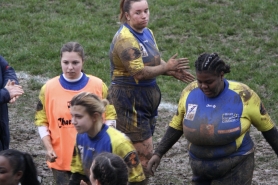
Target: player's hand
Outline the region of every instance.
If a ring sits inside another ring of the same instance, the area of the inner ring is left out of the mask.
[[[47,150],[46,157],[47,161],[51,162],[52,163],[53,161],[54,163],[57,158],[57,156],[55,152],[53,151],[55,150],[49,150],[48,152]]]
[[[177,58],[177,54],[174,55],[170,58],[166,64],[167,68],[167,71],[174,71],[182,69],[188,69],[190,68],[189,64],[189,60],[186,58],[178,58],[177,60],[176,56]]]
[[[80,185],[89,185],[87,183],[82,180],[81,179]]]
[[[161,158],[157,155],[153,155],[151,159],[149,161],[147,167],[148,172],[153,176],[154,176],[154,172],[155,172],[157,168],[160,163]]]
[[[195,80],[195,77],[189,72],[185,69],[180,69],[182,70],[171,71],[171,76],[175,77],[177,79],[183,81],[181,82],[189,83]]]

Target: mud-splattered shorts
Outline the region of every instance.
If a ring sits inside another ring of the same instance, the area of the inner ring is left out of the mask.
[[[220,159],[218,160],[209,160],[203,161],[190,158],[190,164],[193,172],[192,183],[194,185],[247,185],[251,185],[254,167],[254,153],[251,154]]]
[[[145,87],[137,86],[130,86],[113,84],[109,88],[108,97],[109,101],[113,104],[116,110],[117,114],[117,121],[116,128],[126,134],[130,138],[132,142],[138,142],[143,141],[151,137],[154,131],[156,122],[157,111],[161,98],[161,94],[158,86],[157,85]]]

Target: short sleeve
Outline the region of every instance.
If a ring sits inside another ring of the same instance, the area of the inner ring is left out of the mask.
[[[125,68],[126,72],[127,70],[131,76],[133,76],[137,73],[141,71],[144,67],[144,63],[143,62],[139,44],[138,45],[138,41],[135,38],[130,36],[130,37],[123,38],[119,38],[119,39],[115,45],[114,50],[117,54],[118,57],[119,55],[120,60]]]

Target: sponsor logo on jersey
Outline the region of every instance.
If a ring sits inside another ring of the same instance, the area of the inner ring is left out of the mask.
[[[216,108],[216,105],[212,105],[208,104],[205,106],[208,107]]]
[[[226,123],[235,122],[239,120],[239,114],[235,113],[226,113],[222,114],[222,123]]]
[[[188,104],[187,112],[184,119],[190,120],[193,121],[196,114],[198,105],[196,104]]]
[[[63,118],[58,118],[58,124],[59,128],[64,127],[73,127],[73,123],[72,125],[71,120],[66,120]]]

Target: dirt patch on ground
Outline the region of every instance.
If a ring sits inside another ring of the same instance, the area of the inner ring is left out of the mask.
[[[45,153],[43,145],[38,134],[37,129],[34,125],[34,115],[39,92],[38,88],[34,88],[34,81],[31,79],[24,76],[20,78],[20,83],[23,87],[25,91],[24,95],[18,99],[16,103],[9,105],[11,141],[10,148],[17,149],[31,154],[37,166],[39,177],[41,179],[42,185],[50,185],[54,184],[51,171],[48,168],[45,161]],[[190,184],[192,173],[188,161],[188,154],[186,147],[187,142],[183,136],[180,139],[164,157],[162,158],[161,163],[154,177],[150,177],[150,185],[183,185]],[[277,184],[278,180],[277,162],[277,158],[275,154],[268,144],[265,141],[261,133],[252,127],[251,132],[252,138],[256,145],[255,158],[255,168],[252,185],[262,185]],[[154,136],[154,146],[155,148],[161,139],[174,113],[173,110],[160,109],[159,112],[158,124]]]

